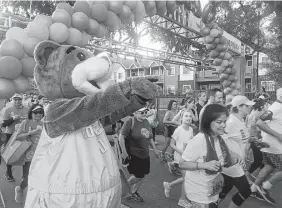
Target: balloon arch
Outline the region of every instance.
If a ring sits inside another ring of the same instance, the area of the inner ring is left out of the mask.
[[[67,3],[59,3],[51,16],[41,15],[37,15],[33,21],[29,22],[26,28],[12,27],[6,32],[6,38],[2,43],[0,47],[1,58],[0,59],[0,99],[10,98],[15,93],[22,93],[27,91],[30,87],[29,78],[33,78],[33,71],[35,64],[33,56],[33,51],[35,47],[40,41],[47,40],[51,40],[61,44],[67,44],[84,47],[88,44],[91,36],[99,38],[105,37],[109,32],[121,29],[123,25],[127,25],[133,22],[139,22],[146,16],[153,16],[157,14],[173,13],[177,7],[176,2],[171,0],[165,1],[156,1],[152,0],[146,1],[136,0],[138,1],[78,1],[72,6]],[[227,48],[222,35],[223,33],[213,21],[215,14],[215,6],[209,2],[201,13],[202,20],[206,25],[201,31],[205,39],[207,49],[210,50],[210,57],[214,58],[214,65],[222,66],[220,78],[227,94],[232,92],[234,94],[238,93],[238,86],[236,81],[235,70],[233,67],[234,63],[230,54],[226,52]]]

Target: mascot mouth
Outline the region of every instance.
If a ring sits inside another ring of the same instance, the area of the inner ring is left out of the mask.
[[[100,88],[97,83],[96,81],[92,80],[88,82],[90,83],[95,87],[99,89],[100,89]]]

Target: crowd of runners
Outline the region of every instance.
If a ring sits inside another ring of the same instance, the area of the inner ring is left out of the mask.
[[[282,179],[282,87],[276,93],[277,101],[271,102],[267,93],[259,94],[252,101],[242,95],[233,96],[229,95],[225,97],[220,89],[213,89],[207,92],[200,92],[195,98],[192,91],[188,91],[184,99],[179,103],[175,100],[170,100],[163,119],[165,144],[162,149],[158,149],[158,143],[155,139],[156,129],[160,124],[156,103],[148,103],[147,106],[137,111],[130,116],[105,129],[113,147],[118,147],[119,151],[115,151],[118,159],[122,160],[120,170],[126,169],[131,176],[127,179],[121,170],[121,174],[126,192],[123,196],[125,200],[132,200],[142,203],[144,200],[139,191],[144,179],[150,172],[150,146],[153,150],[157,160],[168,165],[168,171],[180,177],[173,181],[163,181],[164,195],[169,199],[171,188],[181,188],[178,205],[182,207],[220,207],[220,203],[235,185],[237,192],[232,197],[228,207],[232,208],[239,207],[251,196],[274,205],[276,201],[269,195],[269,190]],[[28,182],[29,167],[42,130],[42,119],[49,102],[45,97],[34,94],[15,94],[5,105],[1,112],[2,124],[2,130],[6,139],[0,138],[4,146],[11,137],[21,141],[27,140],[33,143],[19,162],[23,169],[22,183],[15,188],[15,199],[17,203],[23,203]],[[5,179],[10,182],[14,181],[12,165],[7,165]]]

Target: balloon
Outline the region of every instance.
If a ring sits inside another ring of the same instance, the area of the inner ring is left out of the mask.
[[[95,20],[100,23],[101,22],[106,21],[108,17],[108,13],[107,13],[108,11],[105,5],[101,4],[94,4],[93,6],[92,4],[91,11],[91,17]]]
[[[220,52],[218,52],[214,50],[212,50],[209,54],[210,57],[213,58],[217,57],[219,53]]]
[[[166,7],[169,13],[173,13],[174,11],[174,7],[175,9],[176,2],[172,0],[173,1],[166,1]]]
[[[231,68],[229,67],[225,69],[224,72],[226,74],[230,74],[231,72]],[[224,59],[223,63],[225,61]]]
[[[41,14],[40,14],[36,16],[34,20],[34,21],[39,22],[42,24],[44,24],[48,29],[53,23],[52,18],[49,16]]]
[[[210,36],[214,37],[214,38],[218,36],[219,35],[219,31],[216,29],[212,29],[210,32]]]
[[[236,73],[237,75],[237,70],[234,66],[232,69],[231,67],[231,72],[230,73],[235,75]]]
[[[230,86],[230,88],[234,88],[234,90],[237,86],[237,83],[236,82],[232,82]]]
[[[217,47],[213,44],[207,44],[206,46],[207,50],[212,50],[216,48]]]
[[[203,36],[208,36],[210,33],[210,29],[207,27],[205,27],[200,30],[200,31]]]
[[[22,28],[16,27],[11,27],[6,33],[6,39],[14,39],[18,41],[22,44],[28,39],[28,37],[26,33]]]
[[[235,75],[232,75],[230,74],[227,79],[230,81],[235,81]]]
[[[122,1],[109,1],[109,3],[108,10],[113,12],[117,15],[121,13],[122,12],[122,8],[123,6]]]
[[[126,5],[123,5],[122,8],[122,10],[120,14],[119,13],[120,19],[125,19],[130,17],[131,13],[132,13],[130,8]]]
[[[94,0],[93,3],[94,4],[103,4],[108,10],[109,2],[106,0],[107,1]]]
[[[226,38],[222,36],[220,39],[220,43],[219,41],[220,44],[225,44],[226,42]]]
[[[229,62],[229,66],[232,67],[234,66],[234,60],[230,59]]]
[[[228,75],[229,74],[222,73],[219,75],[219,79],[222,81],[226,79],[227,79]]]
[[[48,30],[47,26],[43,25],[38,22],[33,22],[35,21],[31,22],[27,25],[27,34],[29,38],[36,38],[42,41],[44,40],[48,40],[49,38],[49,28]]]
[[[128,6],[130,6],[128,7],[132,10],[131,11],[135,10],[137,5],[137,1],[124,1],[124,4]]]
[[[204,8],[202,14],[202,19],[203,23],[205,23],[206,24],[211,22],[215,20],[216,11],[216,7],[210,3],[208,3]]]
[[[166,1],[156,1],[155,4],[156,2],[156,7],[158,12],[164,10],[162,9],[166,8]]]
[[[81,31],[85,30],[85,28],[86,30],[89,24],[89,19],[87,15],[81,12],[75,12],[72,16],[72,26],[77,29]]]
[[[23,46],[22,45],[19,41],[12,39],[7,39],[3,41],[1,45],[0,51],[3,57],[4,56],[12,56],[18,59],[19,59],[23,58],[24,54]]]
[[[25,58],[21,59],[22,67],[22,75],[26,76],[27,77],[33,78],[34,74],[33,75],[35,65],[35,61],[34,58],[28,57],[23,57]]]
[[[218,43],[219,45],[220,40],[217,36],[215,39],[214,37],[214,41],[212,43],[217,45]]]
[[[35,49],[36,45],[41,41],[35,38],[28,38],[25,42],[23,46],[24,46],[24,50],[27,55],[31,57],[33,57],[34,47]]]
[[[114,31],[120,29],[121,25],[121,22],[117,15],[113,12],[112,11],[108,11],[108,17],[106,21],[102,23],[104,23],[111,31]]]
[[[133,13],[132,13],[129,18],[122,20],[124,24],[130,24],[134,21],[135,17]]]
[[[229,94],[231,94],[229,93],[233,90],[229,87],[228,87],[224,89],[224,94],[227,94],[225,95]]]
[[[218,58],[222,59],[224,57],[225,53],[226,52],[220,52],[218,56]]]
[[[151,12],[155,9],[156,9],[156,4],[154,0],[148,0],[150,1],[144,1],[145,8],[146,12],[146,13],[150,13]],[[146,2],[146,5],[145,3]]]
[[[145,7],[142,1],[138,1],[136,6],[135,15],[135,21],[138,22],[140,21],[146,16],[146,12]]]
[[[64,42],[68,39],[69,33],[68,27],[62,23],[57,22],[57,23],[52,24],[49,29],[50,33],[50,39],[58,43],[60,43]]]
[[[207,43],[209,43],[213,42],[214,38],[210,36],[206,36],[205,39]]]
[[[108,30],[106,26],[102,24],[100,24],[100,27],[98,31],[95,36],[99,38],[101,38],[105,36],[107,34]]]
[[[98,31],[100,27],[98,22],[97,21],[93,19],[89,19],[89,24],[87,29],[86,30],[87,33],[91,35],[95,35]]]
[[[237,90],[233,90],[231,94],[235,96],[239,94],[239,91]]]
[[[8,78],[10,79],[14,79],[19,76],[22,72],[22,65],[20,61],[16,58],[11,56],[4,56],[0,58],[0,77]]]
[[[219,44],[217,45],[215,50],[219,52],[222,52],[226,50],[226,49],[223,44]]]
[[[71,17],[68,12],[62,9],[57,9],[53,12],[52,17],[52,19],[55,24],[56,22],[65,24],[68,27],[70,27],[72,22],[71,21]]]
[[[89,35],[85,32],[83,32],[82,35],[82,43],[81,47],[83,47],[87,45],[91,37],[90,35]]]
[[[215,24],[213,21],[204,25],[210,29],[213,29],[213,27]]]
[[[156,15],[157,11],[157,9],[155,8],[151,11],[149,11],[145,14],[147,14],[147,16],[151,17],[155,15]]]
[[[82,34],[78,29],[74,28],[69,28],[69,36],[66,42],[71,45],[77,46],[81,46],[82,44]]]
[[[231,81],[227,80],[224,80],[222,83],[223,87],[225,88],[230,86],[231,85]]]
[[[221,65],[224,67],[227,67],[229,65],[228,60],[223,60]]]
[[[89,2],[83,1],[76,1],[74,5],[74,12],[82,12],[88,16],[90,16],[91,11],[90,6],[88,3]]]
[[[74,10],[70,4],[66,3],[59,3],[56,8],[56,11],[58,9],[62,9],[68,12],[70,16],[73,15],[74,11]]]
[[[232,56],[229,52],[226,52],[223,58],[223,59],[228,60],[233,57]]]
[[[27,91],[30,87],[30,83],[28,78],[24,76],[20,75],[20,76],[13,80],[14,86],[15,84],[16,92],[19,93],[23,93]]]
[[[217,58],[213,61],[213,65],[218,66],[222,63],[222,59]]]
[[[0,78],[0,98],[3,99],[8,99],[12,97],[16,92],[16,88],[14,84],[11,80],[3,78]]]

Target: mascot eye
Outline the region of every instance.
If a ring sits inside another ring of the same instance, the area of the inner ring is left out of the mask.
[[[83,53],[79,53],[78,52],[77,57],[80,61],[84,61],[86,59],[84,54]]]

